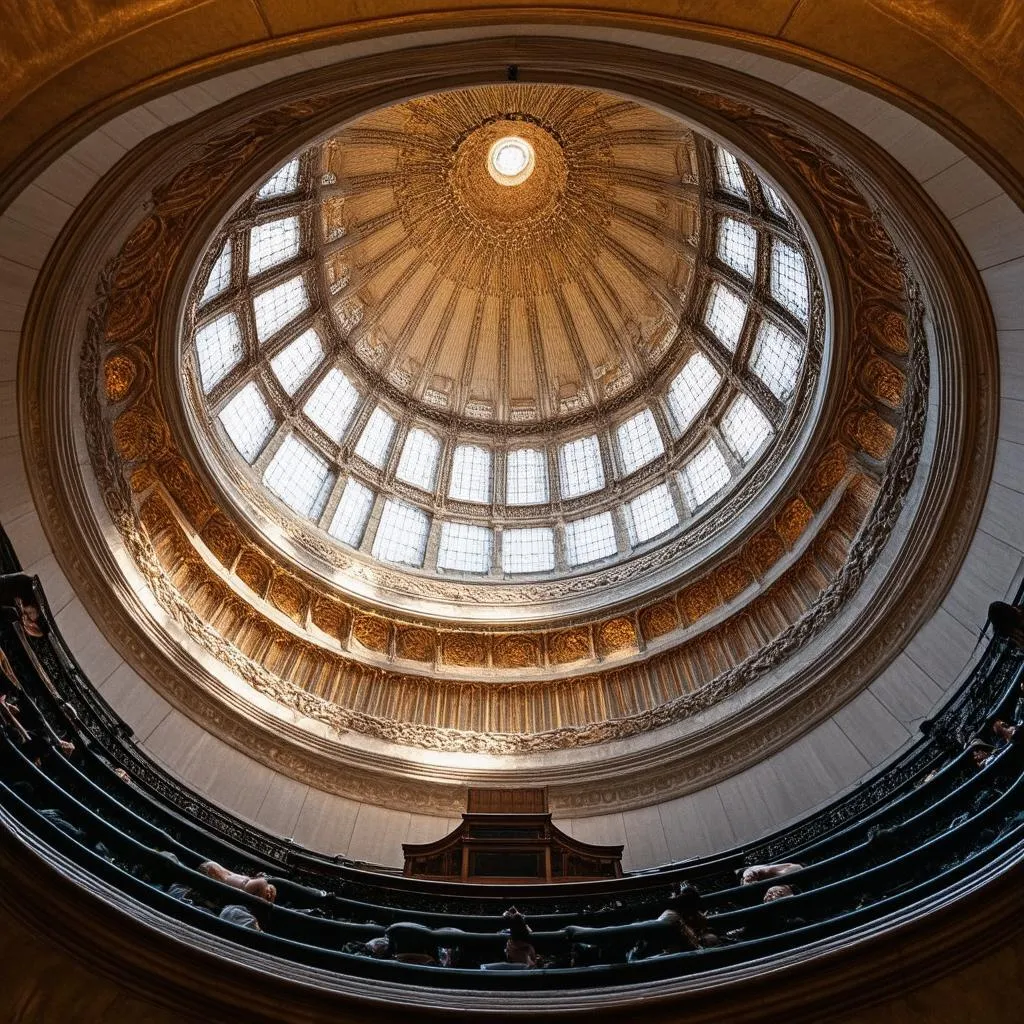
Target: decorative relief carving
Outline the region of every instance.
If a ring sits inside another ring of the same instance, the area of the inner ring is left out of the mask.
[[[413,661],[429,663],[434,661],[436,648],[434,634],[428,630],[419,628],[399,627],[396,631],[396,653],[397,657]]]
[[[300,625],[304,624],[311,597],[309,591],[290,575],[277,570],[274,574],[268,597],[274,605]]]
[[[884,460],[891,450],[896,438],[896,430],[892,425],[883,420],[874,412],[866,411],[853,414],[847,419],[847,429],[851,437],[868,455],[877,460]]]
[[[776,530],[771,529],[760,532],[749,541],[744,550],[744,556],[754,574],[759,577],[764,575],[785,555],[786,545]]]
[[[230,568],[241,551],[242,545],[242,540],[238,531],[226,515],[219,511],[213,513],[207,520],[199,532],[202,540],[217,559],[225,566]]]
[[[536,667],[540,665],[540,650],[537,640],[528,636],[518,635],[499,636],[494,639],[492,658],[494,666],[498,668],[517,668]]]
[[[592,653],[590,630],[585,628],[578,628],[556,633],[550,637],[548,643],[549,661],[554,665],[563,665],[590,658]]]
[[[835,444],[822,457],[814,467],[802,490],[811,507],[820,509],[845,475],[848,462],[848,451],[840,444]]]
[[[674,631],[678,625],[678,618],[673,602],[663,601],[642,610],[639,616],[641,631],[645,641],[650,641]]]
[[[741,556],[722,564],[713,576],[723,602],[728,603],[741,594],[754,580],[749,568]]]
[[[271,580],[273,569],[269,559],[251,547],[247,547],[240,556],[237,563],[235,572],[239,579],[251,590],[259,596],[265,596]]]
[[[344,605],[337,601],[319,594],[313,601],[311,616],[312,622],[316,627],[337,640],[344,642],[348,633],[350,618],[349,611]]]
[[[777,516],[775,522],[775,528],[787,547],[792,548],[807,527],[813,521],[814,512],[804,499],[798,497],[790,501]]]
[[[722,602],[711,578],[706,578],[698,581],[682,590],[678,597],[678,604],[685,621],[692,624],[711,612]]]
[[[124,400],[128,395],[138,375],[138,368],[134,360],[123,354],[109,356],[104,364],[104,393],[109,402],[118,403]]]
[[[369,650],[384,653],[388,652],[390,641],[390,624],[380,617],[361,614],[354,618],[352,630],[352,635],[361,645]]]
[[[464,667],[481,667],[487,664],[487,647],[484,639],[480,634],[460,633],[441,634],[441,641],[442,661],[448,665]]]
[[[597,648],[602,657],[634,649],[637,645],[637,633],[633,622],[626,618],[617,618],[602,624],[597,631]]]
[[[867,392],[879,401],[893,409],[898,408],[903,400],[906,384],[905,375],[888,360],[873,355],[865,364],[863,372],[863,382]]]

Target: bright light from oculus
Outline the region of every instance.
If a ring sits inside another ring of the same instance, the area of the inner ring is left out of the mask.
[[[495,141],[490,148],[488,158],[488,169],[493,179],[500,184],[508,186],[518,185],[527,179],[534,169],[535,157],[533,147],[523,138],[516,136],[506,136]]]

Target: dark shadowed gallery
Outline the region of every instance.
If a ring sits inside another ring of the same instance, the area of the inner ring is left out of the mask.
[[[735,1024],[997,1024],[1020,1021],[1024,1002],[1024,5],[1016,0],[475,0],[0,0],[0,1020],[28,1024],[356,1024],[441,1021]]]

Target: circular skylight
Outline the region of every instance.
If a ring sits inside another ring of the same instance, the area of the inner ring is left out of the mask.
[[[506,136],[495,141],[491,146],[488,157],[488,168],[493,178],[501,184],[511,186],[520,184],[528,178],[533,171],[535,160],[533,147],[526,140],[516,136]]]

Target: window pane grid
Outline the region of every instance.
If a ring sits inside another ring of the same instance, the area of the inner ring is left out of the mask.
[[[799,342],[787,333],[768,321],[762,321],[759,326],[750,363],[752,371],[761,379],[777,398],[784,400],[790,396],[794,390],[802,358],[803,350]]]
[[[603,488],[605,483],[598,438],[595,434],[562,445],[559,451],[559,480],[562,497],[570,498],[589,493]]]
[[[225,242],[221,251],[209,273],[205,287],[200,300],[201,305],[225,291],[229,286],[231,282],[232,248],[232,241],[229,237]]]
[[[679,431],[684,431],[704,407],[717,389],[721,379],[720,375],[704,354],[699,352],[692,355],[673,381],[668,392],[668,404]]]
[[[471,524],[447,522],[442,523],[437,562],[438,568],[473,573],[487,573],[491,568],[493,549],[493,535],[491,529]]]
[[[248,274],[253,276],[298,254],[300,245],[299,217],[289,217],[257,225],[251,229]]]
[[[231,370],[241,362],[244,352],[244,346],[240,329],[236,316],[232,311],[220,316],[197,330],[195,336],[195,344],[201,383],[203,392],[207,394],[228,375]]]
[[[440,443],[435,436],[419,428],[413,428],[407,435],[396,471],[396,478],[427,491],[434,490],[440,448]]]
[[[313,519],[317,519],[323,511],[333,483],[333,475],[326,460],[293,434],[289,434],[268,465],[263,478],[264,484],[297,514]]]
[[[349,478],[346,484],[328,531],[334,538],[353,547],[358,547],[361,542],[374,500],[374,492],[354,478]]]
[[[262,199],[270,198],[294,192],[298,188],[299,172],[299,158],[294,158],[280,168],[262,185],[257,194],[257,198]]]
[[[396,425],[395,419],[382,407],[377,406],[373,411],[362,432],[355,448],[355,454],[377,468],[382,468],[385,464]]]
[[[649,463],[664,453],[664,445],[651,409],[644,409],[617,427],[617,439],[624,470],[628,474]]]
[[[756,266],[757,232],[751,225],[731,217],[725,217],[720,221],[717,242],[717,255],[727,265],[749,280],[753,278]]]
[[[731,474],[727,463],[721,451],[713,440],[709,440],[683,467],[680,473],[680,480],[690,511],[694,510],[714,496],[728,484]]]
[[[486,503],[490,500],[491,480],[491,454],[489,450],[475,445],[460,445],[454,450],[449,488],[449,496],[454,499],[482,503]]]
[[[771,212],[775,215],[783,219],[788,220],[790,216],[789,209],[777,191],[767,182],[762,179],[759,179],[762,191],[766,204]]]
[[[535,527],[505,530],[502,539],[502,568],[505,573],[512,574],[551,571],[554,567],[554,533],[552,528]]]
[[[314,391],[303,408],[304,414],[336,442],[340,441],[360,399],[360,395],[343,372],[335,368],[330,370]]]
[[[219,417],[224,429],[241,456],[247,463],[252,463],[262,450],[274,429],[276,421],[268,405],[258,387],[253,381],[238,391],[222,410]]]
[[[309,300],[304,280],[301,276],[286,281],[255,296],[253,300],[253,305],[258,341],[263,342],[274,335],[283,327],[309,308]]]
[[[429,518],[422,510],[390,498],[385,502],[372,550],[373,556],[385,561],[419,567],[423,562],[429,528]]]
[[[803,255],[795,248],[776,238],[772,243],[771,262],[771,294],[781,305],[800,320],[806,323],[809,313],[809,298],[807,268]]]
[[[735,351],[741,334],[747,310],[746,302],[730,289],[719,283],[715,283],[712,287],[705,318],[706,325],[719,341],[730,351]]]
[[[566,523],[565,530],[566,556],[568,563],[575,566],[588,563],[615,554],[617,550],[613,518],[610,512],[603,513]]]
[[[748,193],[737,158],[731,153],[720,147],[716,147],[715,156],[716,174],[719,186],[724,190],[739,196],[746,197]]]
[[[294,394],[324,358],[324,350],[319,337],[315,330],[310,328],[293,341],[273,358],[270,365],[285,391],[290,395]]]
[[[749,396],[744,394],[739,396],[730,406],[723,417],[721,423],[722,434],[729,446],[740,460],[744,462],[748,461],[773,432],[768,420]]]
[[[511,505],[545,504],[549,499],[547,455],[544,451],[533,449],[521,449],[508,452],[506,466],[506,504]]]
[[[627,518],[631,542],[634,546],[660,535],[678,524],[678,514],[667,484],[661,484],[639,495],[627,504],[628,514]]]

